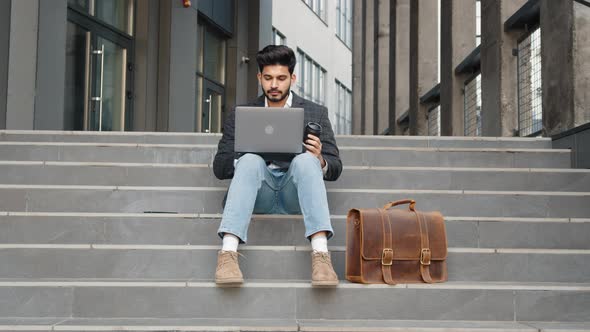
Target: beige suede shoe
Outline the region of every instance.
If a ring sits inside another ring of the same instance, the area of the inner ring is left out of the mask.
[[[215,281],[217,285],[230,286],[228,285],[240,286],[243,282],[243,277],[239,267],[238,260],[238,253],[230,251],[221,251],[221,249],[218,253],[218,259],[216,271],[215,276]]]
[[[331,261],[331,257],[329,252],[320,252],[314,251],[311,253],[312,259],[312,286],[337,286],[339,282],[337,275],[334,270]]]

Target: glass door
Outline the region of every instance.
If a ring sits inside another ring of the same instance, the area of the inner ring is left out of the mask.
[[[132,79],[133,38],[130,34],[130,23],[133,19],[130,15],[132,0],[122,1],[96,0],[69,0],[66,51],[66,75],[65,130],[120,131],[130,129],[133,90]]]
[[[126,49],[103,37],[94,35],[91,60],[93,62],[92,69],[91,86],[92,95],[90,99],[91,106],[88,108],[90,112],[87,117],[88,121],[87,130],[104,131],[122,131],[125,127],[125,98],[127,51]]]
[[[203,86],[203,99],[201,128],[201,132],[212,133],[221,133],[222,123],[224,117],[224,107],[223,103],[224,99],[223,93],[224,89],[204,79]]]

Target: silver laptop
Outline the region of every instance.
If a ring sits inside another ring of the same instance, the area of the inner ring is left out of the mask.
[[[254,107],[236,107],[235,122],[235,151],[245,153],[301,153],[303,149],[304,110],[301,108],[276,108]]]

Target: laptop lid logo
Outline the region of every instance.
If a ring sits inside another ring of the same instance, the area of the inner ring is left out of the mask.
[[[269,135],[272,135],[274,133],[274,129],[272,125],[267,125],[265,128],[265,133]]]

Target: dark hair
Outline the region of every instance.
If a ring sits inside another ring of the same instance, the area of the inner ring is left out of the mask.
[[[288,66],[289,74],[293,74],[296,63],[296,58],[294,53],[292,49],[286,46],[282,45],[268,45],[257,53],[256,59],[261,73],[266,65],[279,65]]]

